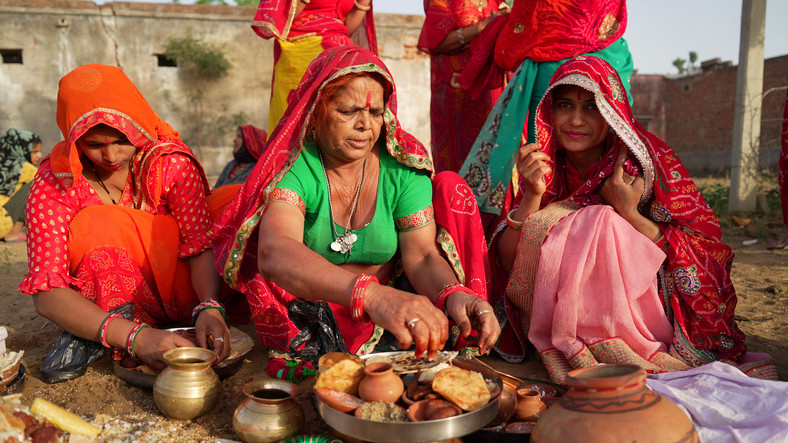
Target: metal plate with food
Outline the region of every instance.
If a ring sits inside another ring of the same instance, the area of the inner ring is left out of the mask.
[[[247,334],[234,327],[230,327],[231,339],[231,351],[229,357],[213,367],[220,379],[226,378],[237,372],[243,362],[245,355],[249,353],[254,345],[253,339]],[[115,362],[114,367],[115,374],[121,379],[132,385],[147,389],[152,389],[158,375],[146,367],[124,367],[124,362]],[[169,331],[174,332],[196,343],[193,327],[179,327],[164,329]]]
[[[490,400],[484,405],[476,409],[446,418],[433,419],[421,421],[408,421],[390,422],[376,421],[360,418],[356,414],[342,412],[329,406],[318,397],[314,399],[318,413],[329,426],[338,432],[349,437],[371,442],[428,442],[454,439],[470,434],[488,424],[497,414],[499,397],[502,390],[502,381],[496,374],[479,373],[490,386]],[[407,360],[413,368],[421,364],[419,372],[437,366],[426,360],[412,358],[412,351],[373,354],[362,357],[369,364],[382,361],[381,359]],[[439,364],[451,361],[454,366],[470,362],[467,358],[453,356],[453,360],[445,358],[447,353],[442,352]],[[403,382],[405,386],[416,380],[416,376],[409,373],[403,376]],[[402,354],[409,354],[403,359]]]

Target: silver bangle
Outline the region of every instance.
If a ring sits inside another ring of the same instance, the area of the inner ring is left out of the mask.
[[[456,31],[457,37],[459,42],[461,46],[465,46],[466,45],[466,41],[463,34],[463,28],[458,28]]]

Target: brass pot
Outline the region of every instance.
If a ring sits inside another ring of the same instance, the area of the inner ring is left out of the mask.
[[[247,398],[236,408],[233,418],[233,426],[236,433],[241,440],[248,443],[277,442],[300,432],[304,424],[304,411],[295,401],[298,390],[297,386],[286,381],[275,379],[261,379],[249,382],[244,385],[243,392]]]
[[[157,377],[153,387],[154,400],[158,408],[166,415],[171,418],[186,420],[196,418],[209,412],[218,402],[220,394],[220,381],[212,368],[217,356],[211,351],[206,349],[193,347],[183,347],[165,351],[164,358],[169,365]]]

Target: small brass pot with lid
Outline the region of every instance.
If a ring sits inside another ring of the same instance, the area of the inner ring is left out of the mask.
[[[171,418],[186,420],[195,418],[203,415],[210,411],[218,402],[220,395],[220,382],[212,367],[216,357],[212,350],[194,347],[181,347],[164,352],[164,358],[169,365],[157,377],[153,387],[154,400],[158,408],[166,415]]]

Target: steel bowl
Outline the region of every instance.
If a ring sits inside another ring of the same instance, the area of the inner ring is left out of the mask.
[[[390,442],[394,443],[429,442],[455,439],[470,434],[482,428],[495,418],[498,412],[499,398],[502,391],[502,380],[497,375],[489,376],[483,373],[484,378],[494,383],[497,387],[489,403],[478,410],[443,419],[418,422],[379,422],[357,418],[353,415],[343,413],[330,407],[315,397],[315,403],[319,414],[329,426],[344,435],[361,440],[371,442]],[[391,352],[371,355],[394,355],[402,352]],[[462,357],[456,357],[454,361],[470,361]]]

